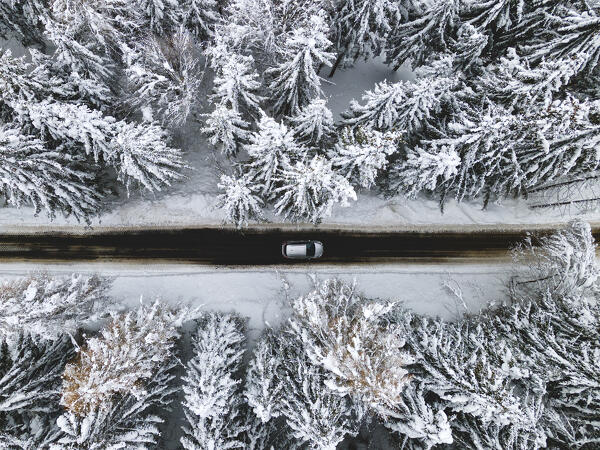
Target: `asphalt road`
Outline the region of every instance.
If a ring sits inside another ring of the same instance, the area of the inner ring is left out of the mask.
[[[230,229],[202,228],[198,229],[91,232],[83,234],[54,233],[8,234],[0,235],[0,261],[52,262],[56,261],[173,262],[220,265],[328,264],[406,262],[438,262],[483,259],[501,259],[509,257],[509,250],[525,236],[525,232],[513,231],[499,232],[495,231],[426,233],[414,232],[369,233],[331,230],[297,231],[275,229],[238,231]],[[308,262],[287,260],[281,254],[281,245],[283,241],[313,239],[324,242],[324,254],[322,258]]]

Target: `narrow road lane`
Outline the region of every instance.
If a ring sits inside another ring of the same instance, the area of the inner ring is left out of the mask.
[[[323,257],[308,264],[379,263],[386,262],[439,262],[479,258],[506,258],[510,248],[524,238],[525,232],[515,231],[497,232],[486,231],[463,233],[453,232],[431,233],[409,232],[377,233],[359,233],[347,231],[295,231],[274,229],[237,231],[229,229],[203,228],[199,229],[115,231],[91,232],[84,234],[51,233],[17,234],[0,234],[0,261],[116,261],[157,261],[223,265],[250,265],[307,264],[303,262],[285,260],[281,254],[281,243],[287,240],[317,239],[324,243],[325,251]],[[600,237],[600,230],[594,230],[595,238]]]

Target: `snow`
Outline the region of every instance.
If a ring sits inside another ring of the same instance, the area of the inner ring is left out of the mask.
[[[465,264],[451,265],[435,264],[322,266],[315,269],[282,267],[236,269],[170,264],[154,264],[142,265],[109,263],[51,264],[36,267],[35,271],[45,271],[50,274],[93,273],[114,277],[114,283],[110,293],[120,305],[128,309],[137,307],[141,297],[146,304],[157,298],[176,304],[181,303],[207,310],[234,312],[249,318],[250,338],[256,337],[265,326],[276,326],[286,319],[289,309],[289,301],[313,289],[314,281],[335,277],[348,282],[356,281],[358,291],[368,298],[378,298],[398,301],[417,313],[454,319],[466,312],[477,313],[490,301],[499,302],[506,300],[505,287],[513,266],[507,261],[490,264]],[[26,275],[31,272],[31,265],[26,263],[1,264],[0,279]],[[458,299],[445,284],[462,291],[462,300]]]

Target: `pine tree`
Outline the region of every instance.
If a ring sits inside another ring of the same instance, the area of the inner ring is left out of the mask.
[[[183,13],[181,5],[179,0],[136,0],[138,4],[137,6],[144,13],[149,24],[149,28],[154,32],[160,35],[168,34],[174,31],[181,22]]]
[[[329,66],[333,59],[333,54],[327,51],[331,44],[327,37],[328,30],[322,15],[315,15],[311,17],[310,26],[295,28],[284,44],[283,55],[284,60],[276,67],[266,71],[273,79],[269,86],[274,102],[273,108],[276,115],[295,115],[315,98],[322,96],[319,77],[316,70],[319,65],[323,64]]]
[[[219,11],[220,7],[217,0],[183,0],[183,11],[184,23],[189,30],[202,41],[206,41],[213,37],[216,24],[220,22],[221,16]]]
[[[220,149],[221,153],[231,158],[236,155],[241,144],[246,143],[250,136],[249,127],[249,123],[243,120],[240,113],[230,107],[223,104],[217,104],[212,113],[205,115],[205,125],[201,130],[208,138],[210,144]]]
[[[335,127],[332,113],[327,106],[325,99],[315,99],[299,110],[298,114],[290,118],[290,121],[293,126],[295,136],[299,142],[311,146],[317,146],[328,143],[335,133]]]
[[[454,440],[449,420],[442,406],[426,400],[426,391],[420,384],[409,382],[403,391],[401,399],[394,404],[394,409],[389,411],[384,425],[392,431],[401,435],[425,449],[430,449],[442,444],[452,444]]]
[[[244,323],[237,316],[209,313],[201,322],[193,339],[194,356],[188,363],[183,390],[185,394],[184,404],[186,420],[185,435],[180,441],[185,449],[210,449],[243,448],[242,435],[245,430],[241,409],[241,399],[240,380],[235,378],[241,367],[241,361],[244,351]]]
[[[360,57],[369,58],[380,54],[387,35],[402,19],[412,8],[412,0],[391,1],[387,0],[344,0],[338,3],[336,12],[333,18],[336,28],[336,45],[338,53],[337,59],[329,76],[333,76],[339,64],[345,65],[354,63]]]
[[[213,103],[219,103],[243,114],[257,115],[260,111],[260,103],[262,99],[257,93],[261,85],[260,81],[258,81],[258,74],[254,68],[254,61],[252,56],[245,56],[233,53],[223,56],[223,60],[218,62],[218,70],[213,80],[214,88],[214,93],[211,99]]]
[[[413,198],[419,193],[425,191],[446,191],[445,184],[453,181],[457,175],[461,163],[461,159],[455,148],[451,146],[442,145],[431,149],[425,149],[418,147],[407,150],[407,154],[405,160],[393,169],[394,177],[397,181],[396,189]]]
[[[175,341],[179,335],[177,328],[188,313],[184,310],[174,311],[157,302],[150,306],[143,304],[135,311],[113,316],[110,323],[100,331],[100,336],[88,338],[75,360],[65,366],[61,402],[67,411],[57,421],[64,434],[59,443],[66,449],[76,445],[80,448],[116,448],[132,446],[148,447],[156,444],[160,434],[159,425],[164,421],[158,414],[169,408],[175,390],[172,383],[175,377],[172,371],[177,364],[174,352]]]
[[[190,32],[180,29],[175,34],[163,38],[154,37],[146,40],[138,50],[136,61],[131,63],[126,70],[129,80],[134,90],[129,104],[147,113],[148,108],[152,113],[151,117],[164,124],[175,126],[182,126],[197,107],[198,97],[203,75]]]
[[[26,332],[46,338],[54,338],[65,333],[75,334],[78,328],[105,311],[109,303],[107,292],[111,284],[110,280],[95,275],[89,276],[74,274],[68,277],[54,277],[44,274],[39,274],[28,277],[5,282],[0,285],[0,332],[7,337],[22,332]]]
[[[260,186],[257,186],[247,175],[243,175],[236,177],[226,175],[222,175],[218,187],[225,192],[220,194],[218,198],[219,206],[225,210],[225,221],[234,224],[239,228],[247,225],[249,220],[262,220],[263,216],[261,208],[263,202],[259,195]]]
[[[180,151],[167,145],[167,133],[155,124],[137,124],[114,118],[73,98],[72,90],[77,90],[72,84],[64,84],[49,72],[37,70],[30,71],[31,65],[26,63],[23,58],[13,59],[8,51],[0,57],[0,102],[8,117],[21,128],[23,134],[37,137],[52,144],[52,148],[94,158],[94,162],[114,167],[117,172],[118,179],[128,187],[135,183],[153,192],[181,177],[180,172],[184,166]]]
[[[0,125],[0,189],[8,204],[18,207],[29,205],[34,207],[36,214],[44,210],[51,219],[59,213],[71,215],[80,220],[85,220],[98,212],[101,206],[102,193],[89,182],[94,180],[94,176],[86,165],[86,160],[76,155],[69,155],[68,152],[52,151],[37,137],[23,134],[19,129]]]
[[[360,404],[355,404],[347,397],[340,396],[326,386],[326,372],[319,367],[312,364],[306,357],[297,343],[290,342],[285,345],[286,367],[281,376],[281,414],[284,418],[291,434],[299,445],[305,445],[312,449],[325,450],[335,450],[346,436],[355,436],[358,432],[364,414],[364,410]]]
[[[0,446],[7,448],[21,448],[25,449],[46,448],[57,440],[60,433],[56,426],[55,421],[61,411],[58,392],[61,384],[61,376],[66,362],[73,353],[72,343],[64,335],[52,341],[25,334],[21,334],[9,343],[3,341],[0,348]]]
[[[162,416],[171,409],[176,393],[174,370],[178,364],[175,358],[171,357],[159,366],[150,378],[144,380],[144,387],[135,395],[127,393],[113,397],[99,407],[83,415],[68,411],[64,413],[56,420],[62,434],[57,444],[52,446],[53,450],[71,449],[122,448],[156,448],[161,438],[161,431],[160,426],[165,420]]]
[[[257,344],[247,370],[245,393],[245,397],[248,404],[259,421],[264,424],[280,416],[281,391],[282,387],[279,381],[279,376],[283,369],[284,362],[282,357],[279,353],[280,348],[277,341],[278,337],[274,332],[267,330],[260,340]]]
[[[273,190],[273,196],[276,200],[274,205],[276,213],[287,219],[295,221],[307,221],[315,224],[320,222],[322,218],[330,215],[334,204],[338,203],[342,206],[349,206],[349,200],[356,200],[356,193],[347,179],[333,171],[331,162],[320,156],[316,156],[307,164],[298,160],[295,164],[283,169],[281,173],[276,179],[278,187]]]
[[[250,136],[250,142],[244,148],[252,159],[245,166],[245,170],[256,183],[262,186],[262,195],[272,195],[273,190],[282,171],[289,167],[293,160],[301,160],[305,157],[307,149],[295,141],[293,132],[285,124],[277,122],[273,119],[263,114],[257,125],[258,130]]]
[[[423,3],[423,10],[409,16],[409,20],[397,25],[389,36],[386,48],[386,62],[396,70],[406,61],[410,59],[413,65],[420,66],[432,53],[445,51],[449,48],[455,30],[460,22],[459,15],[461,2],[457,0],[436,0],[431,2]]]
[[[354,130],[347,128],[342,131],[340,139],[332,153],[332,164],[339,171],[362,188],[369,189],[375,185],[376,178],[381,171],[385,169],[388,163],[387,157],[396,152],[399,145],[399,133],[391,132],[384,133],[359,127]]]
[[[435,123],[443,108],[447,105],[451,105],[455,102],[453,90],[460,84],[460,76],[452,71],[453,57],[442,57],[430,65],[422,68],[416,72],[418,77],[415,82],[401,81],[390,85],[385,81],[378,83],[372,91],[367,91],[363,96],[364,106],[353,100],[350,105],[350,111],[343,113],[344,124],[352,126],[361,125],[380,130],[399,129],[411,134],[420,130],[431,122]]]
[[[394,327],[388,326],[386,317],[394,307],[393,303],[368,302],[364,300],[354,291],[354,287],[343,283],[339,280],[329,279],[319,284],[314,291],[295,300],[292,304],[293,314],[290,320],[290,327],[293,334],[302,344],[310,361],[326,370],[324,383],[340,395],[356,396],[384,417],[400,401],[402,392],[410,377],[405,367],[412,362],[412,358],[403,350],[404,338]]]

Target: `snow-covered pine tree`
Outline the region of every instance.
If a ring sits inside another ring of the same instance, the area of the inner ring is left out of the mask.
[[[445,193],[451,189],[447,184],[451,185],[457,175],[461,163],[461,159],[455,148],[450,145],[443,145],[429,149],[425,149],[418,146],[407,150],[405,159],[392,169],[392,177],[397,183],[395,190],[401,191],[409,197],[414,198],[419,193],[424,191]]]
[[[338,56],[329,76],[333,76],[338,67],[354,63],[359,57],[367,58],[380,55],[387,35],[413,8],[414,0],[402,0],[398,1],[382,0],[343,0],[336,3],[336,10],[332,19],[335,29],[335,42]]]
[[[263,114],[257,125],[257,131],[251,135],[249,142],[244,147],[251,159],[244,166],[245,171],[255,183],[262,186],[262,195],[271,196],[278,179],[283,171],[288,168],[293,161],[304,160],[308,150],[295,141],[293,130],[289,129],[285,124],[276,122],[273,118]]]
[[[376,178],[388,165],[388,156],[398,151],[400,143],[400,134],[392,131],[384,133],[362,127],[346,128],[341,132],[340,139],[332,152],[332,161],[333,167],[340,171],[344,176],[362,188],[369,189],[375,185]]]
[[[317,70],[320,65],[331,65],[334,55],[327,50],[331,47],[331,42],[327,39],[328,27],[322,14],[316,14],[311,17],[308,26],[295,28],[287,39],[281,52],[283,61],[277,66],[267,71],[268,75],[273,77],[269,87],[273,101],[273,108],[276,115],[286,115],[290,116],[297,115],[302,108],[318,97],[322,96],[321,83]]]
[[[53,277],[42,273],[19,279],[7,281],[0,284],[0,334],[7,336],[25,332],[47,338],[55,338],[65,333],[75,334],[81,326],[105,312],[110,301],[106,295],[111,285],[111,280],[94,275],[88,276],[73,274],[67,277]]]
[[[174,34],[161,37],[149,37],[137,50],[137,57],[125,70],[133,89],[129,104],[142,110],[150,121],[155,120],[167,125],[176,126],[182,126],[197,107],[200,87],[203,75],[195,46],[191,34],[181,27]]]
[[[274,207],[277,214],[293,221],[306,221],[317,224],[325,217],[330,215],[334,205],[349,206],[349,201],[357,199],[355,190],[345,177],[335,172],[330,161],[321,156],[315,156],[307,163],[299,161],[284,168],[279,175],[275,177],[276,188],[272,190],[271,196],[275,199]]]
[[[454,58],[450,56],[444,55],[427,66],[423,67],[416,71],[417,78],[414,82],[406,81],[400,81],[390,85],[386,81],[376,84],[372,91],[366,91],[362,98],[364,106],[354,100],[350,104],[350,110],[342,114],[344,124],[351,126],[362,125],[379,130],[387,130],[395,128],[404,131],[409,134],[415,133],[432,122],[436,123],[444,106],[454,106],[455,98],[453,90],[460,85],[460,74],[453,71],[452,67]]]
[[[213,37],[216,24],[221,20],[220,3],[218,0],[183,0],[182,11],[183,9],[183,18],[185,26],[201,41],[207,41]]]
[[[258,91],[261,85],[258,74],[254,66],[254,60],[252,56],[244,56],[233,52],[223,56],[223,60],[216,63],[218,66],[217,72],[213,80],[214,88],[214,93],[211,97],[211,101],[216,104],[222,104],[227,106],[235,111],[239,111],[244,117],[247,113],[251,116],[256,116],[260,111],[260,105],[262,98],[258,95]]]
[[[224,191],[218,198],[218,205],[225,210],[225,221],[234,224],[239,228],[247,225],[249,220],[263,220],[262,208],[263,202],[259,194],[260,186],[255,184],[248,175],[231,176],[223,174],[217,187]]]
[[[431,449],[443,444],[450,444],[454,443],[450,422],[442,406],[426,399],[427,393],[420,383],[408,382],[403,391],[401,397],[387,413],[384,424],[390,430],[401,435],[417,448]]]
[[[244,418],[241,409],[242,402],[241,381],[237,377],[240,370],[245,340],[244,334],[245,324],[242,319],[236,316],[209,312],[201,321],[192,342],[194,355],[187,365],[183,389],[185,396],[184,403],[186,422],[181,443],[186,450],[207,449],[243,448],[243,434],[245,430]]]
[[[279,353],[280,349],[277,335],[274,331],[267,329],[257,344],[255,348],[247,370],[245,389],[245,396],[247,404],[252,410],[254,415],[264,424],[280,416],[281,391],[282,387],[279,378],[282,372],[284,363],[283,356]]]
[[[57,421],[64,434],[59,443],[59,448],[71,448],[76,445],[80,448],[116,448],[134,446],[145,448],[155,445],[160,435],[159,425],[164,421],[159,415],[169,408],[176,390],[173,386],[174,375],[173,370],[178,364],[175,355],[175,341],[179,336],[178,328],[186,317],[187,311],[169,309],[166,305],[156,302],[151,305],[141,304],[137,310],[121,314],[113,314],[110,323],[101,330],[99,336],[88,338],[75,359],[64,368],[61,402],[67,411]]]
[[[136,0],[137,6],[144,14],[150,30],[155,33],[161,35],[167,35],[172,33],[178,28],[182,21],[183,12],[180,0]]]
[[[315,290],[297,299],[292,303],[293,313],[289,321],[291,333],[301,342],[310,361],[314,364],[325,369],[325,383],[338,394],[344,396],[358,397],[384,417],[400,401],[402,392],[410,377],[406,367],[413,359],[403,350],[404,338],[399,329],[390,325],[386,316],[395,308],[393,303],[365,301],[354,291],[355,287],[334,279],[328,279],[317,285]]]
[[[389,35],[385,51],[386,55],[386,62],[396,70],[406,61],[410,59],[412,64],[418,66],[422,64],[433,54],[446,51],[452,42],[454,33],[460,22],[459,16],[461,0],[434,0],[430,2],[422,2],[419,8],[413,9],[409,15],[408,20],[397,25]]]
[[[69,338],[63,335],[54,340],[45,340],[40,337],[27,334],[21,334],[9,341],[3,340],[0,346],[0,446],[4,448],[30,450],[48,447],[56,441],[60,434],[55,422],[61,412],[59,392],[62,380],[62,372],[68,359],[73,355],[73,347]]]
[[[290,430],[290,434],[296,441],[298,445],[304,445],[316,450],[335,450],[346,436],[354,436],[358,433],[365,411],[360,403],[355,403],[350,397],[338,395],[326,385],[327,372],[319,366],[313,364],[308,358],[302,347],[303,342],[287,338],[282,344],[280,352],[285,360],[279,380],[281,392],[280,412]],[[283,335],[279,339],[286,339]]]
[[[240,113],[229,106],[222,104],[217,104],[214,109],[210,114],[206,114],[204,126],[201,130],[208,138],[210,144],[220,149],[221,153],[231,158],[236,155],[241,144],[247,142],[250,136],[249,127],[249,123],[243,120]]]
[[[31,204],[37,214],[44,210],[51,219],[58,214],[72,215],[79,220],[84,220],[100,211],[102,194],[94,184],[96,174],[88,167],[85,159],[77,155],[70,155],[68,151],[52,151],[37,137],[24,134],[17,127],[11,128],[0,124],[0,191],[8,204],[18,207]]]
[[[57,444],[53,445],[50,449],[57,450],[111,448],[135,448],[146,449],[157,448],[161,435],[160,425],[166,420],[162,417],[171,409],[178,388],[174,385],[176,376],[174,372],[179,364],[176,358],[171,357],[167,360],[162,362],[151,376],[143,381],[143,388],[135,395],[131,394],[117,395],[101,406],[88,413],[83,415],[70,411],[65,412],[56,420],[62,434]]]
[[[533,39],[520,47],[527,60],[533,63],[544,61],[578,59],[577,74],[586,75],[593,73],[598,66],[600,58],[600,45],[597,36],[600,31],[600,8],[596,3],[591,4],[574,2],[546,2],[550,4],[545,9],[550,13],[546,15],[544,22],[544,29],[536,30],[537,39]]]
[[[335,126],[333,116],[324,99],[318,98],[313,100],[307,105],[300,109],[299,113],[289,119],[294,129],[294,133],[299,142],[311,146],[319,146],[328,143],[335,134]]]

